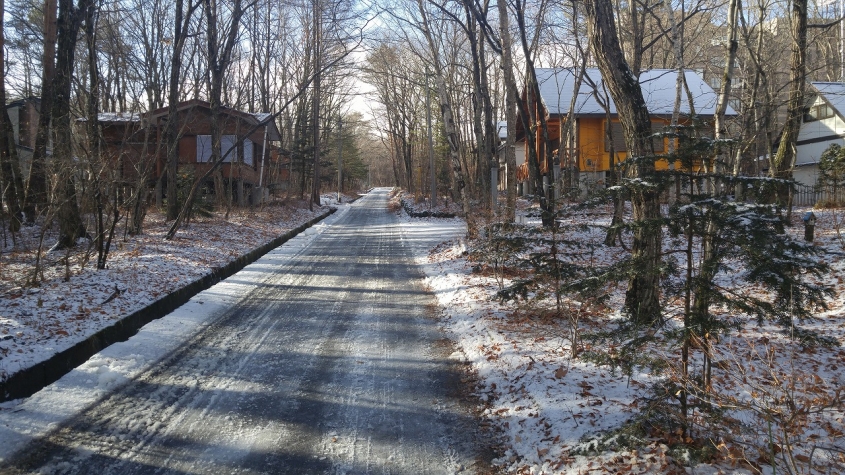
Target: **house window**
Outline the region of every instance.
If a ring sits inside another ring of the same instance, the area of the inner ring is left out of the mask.
[[[627,152],[627,147],[625,142],[625,138],[621,122],[611,122],[611,134],[613,142],[613,150],[616,152]],[[662,136],[656,136],[652,138],[653,148],[655,152],[664,152],[664,141]],[[605,151],[610,152],[610,144],[605,135]]]
[[[834,113],[833,108],[826,104],[821,104],[814,106],[807,109],[804,115],[804,122],[811,122],[825,119],[829,118],[834,117]]]
[[[211,161],[212,149],[211,135],[197,135],[197,163],[207,163]],[[221,154],[227,157],[222,161],[225,163],[229,163],[235,161],[237,156],[237,150],[233,150],[230,154],[226,155],[229,150],[234,146],[237,140],[235,135],[223,135],[221,139]]]
[[[243,163],[250,166],[254,166],[254,146],[253,142],[249,139],[245,139],[243,143]]]
[[[834,116],[833,108],[825,104],[817,106],[818,110],[818,116],[819,120],[830,118]]]
[[[222,161],[225,163],[237,162],[237,150],[238,149],[234,148],[237,139],[235,135],[223,135],[221,138],[221,155],[227,157]]]
[[[210,161],[212,152],[211,151],[211,135],[196,135],[197,145],[197,163],[206,163]]]

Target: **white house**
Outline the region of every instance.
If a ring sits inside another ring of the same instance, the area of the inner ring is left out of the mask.
[[[807,186],[816,186],[819,172],[818,167],[820,156],[833,143],[845,146],[845,84],[838,82],[812,82],[807,101],[808,107],[802,123],[796,145],[796,164],[793,175],[796,181]]]

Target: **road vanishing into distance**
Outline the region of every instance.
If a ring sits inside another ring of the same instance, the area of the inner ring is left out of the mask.
[[[30,445],[0,467],[0,473],[115,474],[426,474],[479,473],[480,444],[475,422],[459,396],[460,371],[447,357],[452,351],[433,318],[436,301],[422,286],[422,273],[411,260],[412,253],[395,214],[389,211],[387,190],[376,190],[356,202],[297,256],[274,269],[249,294],[178,349],[77,416]]]

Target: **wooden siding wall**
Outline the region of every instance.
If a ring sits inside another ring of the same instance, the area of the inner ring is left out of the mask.
[[[603,118],[580,118],[579,123],[579,134],[577,148],[579,156],[579,170],[584,171],[610,171],[610,153],[606,151],[607,145],[605,131],[606,124]],[[652,132],[658,132],[670,123],[667,119],[656,119],[652,121]],[[661,160],[656,163],[657,170],[668,170],[668,161]],[[627,159],[627,153],[623,151],[616,151],[616,160],[621,161]],[[663,150],[657,150],[658,155],[668,150],[669,138],[663,138]],[[621,141],[614,136],[614,143]],[[619,121],[613,120],[614,125]]]
[[[195,135],[191,135],[187,136],[180,137],[178,148],[179,160],[180,163],[192,164],[197,163],[196,153],[197,155],[197,140]]]
[[[164,140],[163,120],[159,117],[153,122],[149,137],[150,143],[147,149],[147,157],[142,158],[144,134],[138,122],[103,123],[102,128],[105,141],[104,153],[115,162],[115,166],[120,170],[124,181],[129,182],[137,179],[136,166],[143,160],[149,160],[152,167],[150,181],[156,181],[164,171],[164,164],[166,152],[163,148],[157,148],[157,142]],[[210,163],[197,163],[197,135],[210,135],[210,112],[207,108],[197,107],[179,111],[180,137],[178,145],[179,166],[191,166],[198,177],[211,167]],[[278,152],[275,159],[264,160],[264,127],[260,127],[247,137],[253,142],[253,165],[241,163],[223,163],[219,169],[225,179],[241,179],[249,186],[257,185],[261,174],[261,164],[265,167],[265,184],[269,183],[271,167],[270,163],[278,160]],[[240,138],[253,127],[242,118],[234,115],[223,115],[222,120],[222,134],[227,135],[234,135]],[[240,144],[237,148],[237,160],[242,160],[244,147]]]

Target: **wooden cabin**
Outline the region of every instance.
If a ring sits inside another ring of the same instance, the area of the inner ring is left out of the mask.
[[[223,106],[221,113],[220,127],[222,132],[221,151],[224,157],[223,162],[218,168],[227,189],[235,190],[236,200],[241,205],[259,201],[266,196],[263,190],[267,189],[271,179],[277,179],[282,175],[272,168],[273,158],[279,160],[280,153],[271,154],[271,143],[281,141],[281,136],[275,122],[269,113],[253,114]],[[167,178],[165,174],[167,153],[165,138],[169,109],[165,107],[145,114],[113,113],[101,113],[98,118],[104,139],[104,153],[120,164],[118,168],[121,181],[128,183],[136,181],[143,173],[151,184],[156,184],[157,201],[161,199],[162,183]],[[192,100],[178,104],[177,117],[179,131],[178,152],[180,168],[191,167],[195,176],[200,177],[213,166],[211,155],[211,109],[208,101]]]
[[[545,175],[550,172],[545,160],[547,146],[554,156],[559,150],[561,167],[573,170],[577,176],[581,187],[604,186],[611,164],[625,160],[627,155],[624,137],[615,106],[597,68],[587,68],[579,89],[575,90],[578,70],[571,68],[538,68],[536,72],[541,96],[536,100],[523,93],[522,98],[526,106],[535,109],[538,118],[542,114],[547,121],[549,141],[545,142],[539,122],[536,128],[536,152],[541,161],[541,172]],[[639,78],[644,98],[652,119],[652,130],[658,133],[671,123],[676,94],[677,70],[644,70]],[[680,123],[691,125],[694,113],[697,126],[711,127],[717,101],[717,93],[693,71],[686,70],[685,77],[693,102],[690,106],[687,93],[681,93]],[[561,144],[561,123],[565,127],[570,108],[574,108],[572,116],[574,131],[568,144]],[[668,137],[655,137],[654,142],[655,150],[658,154],[669,149]],[[517,172],[518,179],[526,180],[528,176],[526,149],[525,159]],[[517,123],[517,137],[526,137],[522,123]],[[658,168],[667,168],[669,164],[665,160],[656,164]],[[606,131],[609,126],[613,143],[608,140]],[[729,106],[727,115],[736,115]],[[616,152],[611,161],[611,150]]]

